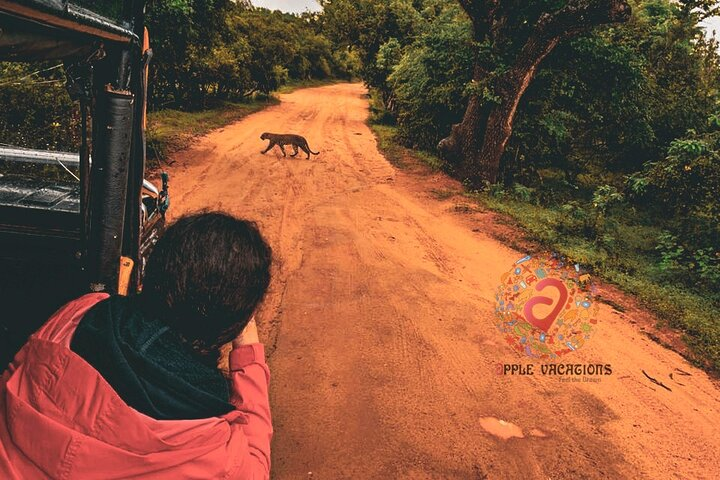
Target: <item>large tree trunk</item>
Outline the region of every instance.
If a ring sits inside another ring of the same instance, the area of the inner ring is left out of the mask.
[[[519,101],[534,77],[540,63],[549,54],[559,41],[558,37],[545,38],[532,36],[528,41],[518,57],[514,66],[498,79],[495,92],[501,100],[491,108],[487,117],[482,144],[475,157],[466,172],[473,181],[482,181],[495,182],[498,176],[501,158],[512,133],[513,122]],[[480,137],[478,130],[471,130],[471,134]]]
[[[512,132],[515,115],[520,100],[533,79],[539,65],[563,38],[598,24],[626,21],[630,15],[630,8],[625,0],[570,0],[566,6],[556,12],[542,14],[536,23],[532,32],[510,68],[493,82],[493,93],[499,100],[495,102],[485,102],[477,95],[471,96],[462,122],[452,127],[451,135],[439,142],[438,148],[443,155],[458,166],[459,173],[478,185],[484,182],[494,183],[498,177],[500,162]],[[496,41],[500,31],[505,28],[506,18],[502,14],[500,2],[496,0],[478,1],[459,1],[473,21],[475,40],[481,42],[489,36],[491,41]],[[473,78],[475,82],[482,82],[487,75],[487,69],[478,62],[475,67]],[[483,14],[485,18],[473,18]]]

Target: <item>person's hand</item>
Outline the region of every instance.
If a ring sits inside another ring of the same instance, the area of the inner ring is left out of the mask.
[[[235,347],[257,343],[259,343],[259,339],[255,317],[253,316],[248,323],[244,329],[233,341],[233,347]]]

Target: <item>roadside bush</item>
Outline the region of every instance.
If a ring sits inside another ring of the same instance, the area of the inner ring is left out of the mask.
[[[712,116],[706,132],[702,133],[691,131],[686,137],[673,141],[664,161],[647,163],[645,175],[650,197],[668,214],[662,224],[668,229],[658,237],[657,250],[661,257],[661,267],[668,272],[678,273],[691,283],[697,283],[708,289],[716,290],[720,285],[720,201],[717,196],[720,191],[720,129]]]
[[[413,44],[408,47],[388,78],[388,82],[394,94],[400,138],[406,145],[434,150],[439,140],[449,132],[450,125],[461,120],[467,100],[467,86],[471,79],[473,56],[471,26],[458,7],[453,3],[442,10],[440,14],[429,23],[426,29]]]
[[[54,68],[59,62],[22,63],[14,62],[0,62],[0,134],[0,143],[24,147],[64,151],[73,151],[79,148],[79,131],[80,115],[79,108],[70,98],[65,88],[65,78],[62,67]]]
[[[257,92],[268,95],[289,80],[325,79],[340,76],[346,78],[351,76],[356,64],[354,55],[348,52],[338,53],[328,38],[320,32],[319,18],[314,14],[295,15],[261,8],[250,9],[243,3],[230,0],[180,0],[176,1],[153,1],[148,4],[147,22],[155,55],[151,67],[151,103],[153,108],[171,108],[187,110],[205,108],[212,99],[238,101]]]

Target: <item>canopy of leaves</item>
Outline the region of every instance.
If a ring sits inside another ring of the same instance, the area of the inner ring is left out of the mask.
[[[154,0],[148,7],[147,20],[152,46],[155,53],[152,66],[151,97],[154,106],[172,106],[178,108],[195,108],[204,106],[211,99],[236,99],[257,91],[267,94],[289,80],[322,79],[334,77],[348,77],[352,74],[353,60],[344,52],[336,53],[327,37],[320,33],[320,23],[317,14],[296,15],[262,9],[249,9],[244,3],[227,0]]]
[[[71,150],[79,145],[79,131],[77,127],[80,120],[80,111],[73,104],[65,88],[65,79],[59,64],[46,62],[33,64],[0,62],[0,104],[3,108],[0,114],[0,143],[4,145],[31,146],[42,149],[57,150]]]

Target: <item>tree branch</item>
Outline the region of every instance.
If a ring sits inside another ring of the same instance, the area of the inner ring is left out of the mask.
[[[474,33],[474,39],[480,43],[489,35],[494,18],[501,1],[499,0],[458,0],[460,5],[469,17],[473,25]]]
[[[623,22],[630,18],[631,8],[626,0],[570,0],[566,6],[555,12],[542,14],[537,21],[532,33],[519,53],[510,71],[500,79],[498,93],[502,96],[509,94],[508,85],[509,79],[523,77],[521,92],[525,89],[533,77],[536,69],[540,63],[555,47],[564,38],[601,24]]]
[[[565,7],[553,13],[544,13],[538,20],[534,34],[538,34],[547,37],[560,37],[567,36],[594,26],[611,23],[625,22],[630,18],[631,8],[626,0],[571,0]]]
[[[510,68],[501,73],[493,80],[494,94],[500,101],[495,105],[485,104],[475,95],[471,96],[462,122],[452,127],[451,134],[440,142],[438,149],[448,158],[456,157],[461,169],[473,180],[496,181],[502,155],[512,134],[514,117],[520,100],[543,60],[564,38],[597,25],[609,23],[623,22],[629,19],[632,10],[626,0],[568,0],[565,6],[553,12],[542,13],[535,23],[529,36],[516,56]],[[513,7],[517,8],[517,1],[487,0],[483,1],[457,0],[473,22],[475,41],[482,42],[489,39],[492,43],[491,48],[496,48],[511,25],[506,24],[513,16]],[[487,76],[486,66],[476,60],[473,78],[479,81]]]

